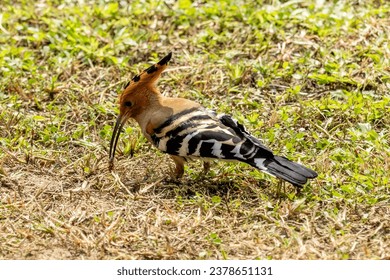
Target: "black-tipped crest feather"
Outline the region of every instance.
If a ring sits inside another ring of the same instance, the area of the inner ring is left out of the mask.
[[[162,59],[158,62],[158,65],[163,66],[161,65],[166,65],[170,60],[172,56],[172,52],[171,52]]]
[[[155,79],[152,74],[158,72],[157,75],[158,76],[169,62],[172,56],[172,52],[171,52],[167,55],[156,64],[151,66],[146,69],[141,73],[133,77],[131,81],[132,81],[135,83],[136,83],[143,80],[148,79],[148,76],[145,76],[145,74],[150,75],[152,76],[150,76],[152,80]]]

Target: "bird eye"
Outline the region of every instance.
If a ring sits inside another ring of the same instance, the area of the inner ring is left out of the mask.
[[[127,107],[131,107],[133,105],[131,101],[126,101],[125,103],[124,101],[124,105]]]

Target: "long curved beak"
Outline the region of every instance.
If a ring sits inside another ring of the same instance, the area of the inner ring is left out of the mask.
[[[119,138],[121,131],[123,127],[127,120],[127,118],[122,115],[119,115],[117,118],[113,131],[112,136],[110,143],[109,162],[109,170],[112,170],[113,168],[113,164],[116,148]]]

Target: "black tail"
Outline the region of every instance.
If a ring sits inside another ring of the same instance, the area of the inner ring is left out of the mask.
[[[253,166],[268,174],[272,175],[289,182],[295,186],[300,187],[306,183],[308,179],[311,179],[317,177],[317,173],[314,171],[300,164],[294,162],[284,157],[275,156],[272,158],[255,160]]]

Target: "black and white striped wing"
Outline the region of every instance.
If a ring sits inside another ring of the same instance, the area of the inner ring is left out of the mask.
[[[223,114],[219,115],[218,116],[219,120],[226,126],[234,130],[236,134],[241,136],[241,137],[246,139],[256,146],[261,150],[259,151],[264,153],[264,157],[271,156],[272,156],[272,152],[268,147],[264,146],[262,142],[258,139],[252,136],[245,128],[242,124],[238,123],[238,121],[234,119],[229,115]]]
[[[258,154],[259,150],[263,150],[265,155],[272,155],[272,152],[263,146],[258,140],[254,138],[239,124],[229,116],[225,115],[218,116],[212,111],[202,108],[192,108],[184,111],[172,116],[155,130],[152,139],[155,145],[162,151],[172,155],[176,155],[184,157],[194,157],[209,158],[231,160],[237,160],[246,162]]]

